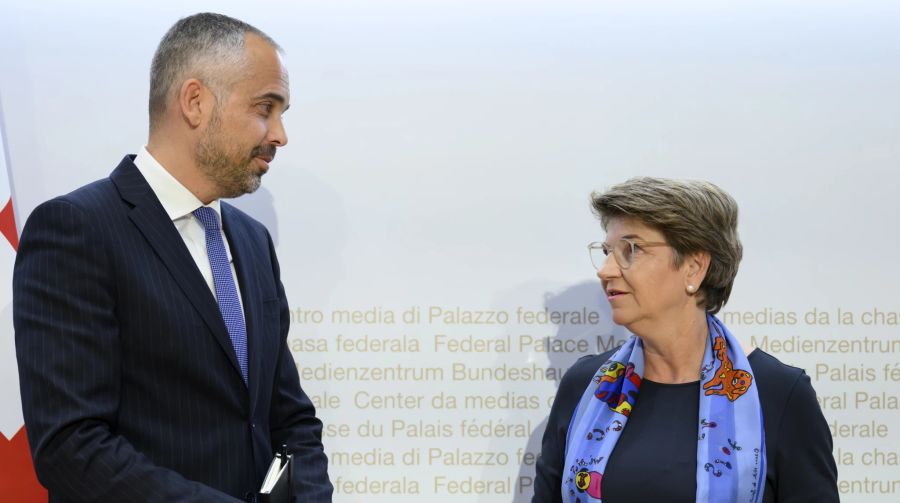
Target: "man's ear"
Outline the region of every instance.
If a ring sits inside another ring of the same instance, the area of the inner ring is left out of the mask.
[[[197,79],[193,78],[185,81],[179,89],[178,100],[179,108],[182,116],[187,124],[192,128],[197,128],[203,123],[205,118],[212,106],[211,100],[212,96],[207,87]]]

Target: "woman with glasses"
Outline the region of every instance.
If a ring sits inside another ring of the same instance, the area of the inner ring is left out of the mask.
[[[549,417],[536,470],[534,502],[624,503],[643,502],[757,503],[762,502],[839,502],[831,435],[807,375],[756,348],[748,354],[716,314],[728,299],[743,251],[737,232],[738,206],[730,196],[712,183],[637,177],[592,197],[592,204],[606,233],[606,240],[588,245],[591,257],[610,304],[613,321],[635,334],[616,350],[578,360],[562,380]]]

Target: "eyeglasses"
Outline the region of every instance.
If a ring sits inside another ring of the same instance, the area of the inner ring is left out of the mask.
[[[592,242],[588,244],[588,249],[592,264],[596,270],[601,269],[605,263],[609,254],[612,253],[619,268],[625,270],[632,266],[639,251],[644,248],[660,246],[668,246],[668,243],[662,242],[645,242],[635,241],[625,238],[623,238],[613,245],[609,245],[604,242]]]

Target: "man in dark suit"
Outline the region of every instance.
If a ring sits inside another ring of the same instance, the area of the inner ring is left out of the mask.
[[[286,344],[289,312],[273,244],[264,226],[220,200],[256,190],[277,149],[288,142],[280,117],[289,105],[288,79],[276,43],[254,27],[223,15],[199,14],[178,21],[162,39],[151,68],[149,143],[135,156],[126,156],[110,176],[35,208],[23,231],[14,274],[14,319],[25,422],[39,480],[48,488],[51,502],[86,501],[130,502],[252,501],[275,451],[284,443],[294,456],[294,501],[331,502],[332,491],[321,441],[321,424],[307,395],[301,390],[296,366]]]

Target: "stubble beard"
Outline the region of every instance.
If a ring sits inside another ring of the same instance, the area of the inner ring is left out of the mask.
[[[195,160],[198,167],[203,174],[217,189],[216,199],[221,198],[232,198],[256,191],[260,187],[262,171],[253,166],[254,159],[266,147],[256,146],[248,153],[242,153],[239,141],[223,133],[221,119],[217,111],[212,117],[207,130],[198,145]]]

